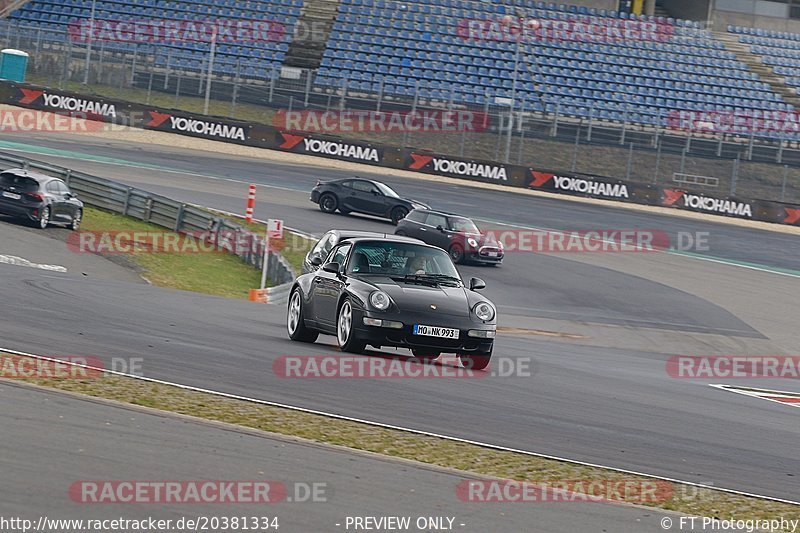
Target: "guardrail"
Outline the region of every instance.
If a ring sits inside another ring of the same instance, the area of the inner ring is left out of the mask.
[[[0,155],[0,169],[19,168],[28,168],[63,179],[85,204],[145,221],[181,233],[190,233],[194,236],[201,236],[205,241],[215,243],[220,249],[238,256],[245,262],[258,269],[262,268],[265,242],[263,238],[232,222],[197,207],[114,181],[64,167],[4,153]],[[295,279],[294,269],[280,254],[270,251],[268,255],[269,279],[277,288]],[[280,303],[277,299],[269,303]]]

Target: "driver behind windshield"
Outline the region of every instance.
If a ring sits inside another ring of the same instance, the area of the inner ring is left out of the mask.
[[[408,274],[422,275],[427,273],[427,262],[426,258],[422,255],[417,255],[410,259],[407,265],[407,270]]]

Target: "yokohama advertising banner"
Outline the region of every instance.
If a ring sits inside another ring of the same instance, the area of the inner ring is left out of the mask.
[[[291,133],[279,131],[276,134],[276,141],[275,148],[286,151],[332,158],[348,161],[352,161],[378,165],[383,164],[384,149],[380,146],[360,141],[353,141],[319,135],[312,135],[304,133]]]
[[[529,169],[531,181],[528,186],[533,189],[559,193],[598,198],[627,201],[633,200],[633,195],[630,189],[631,185],[621,181],[608,178],[600,178],[576,175],[565,173],[556,173]]]
[[[252,124],[244,122],[238,122],[216,117],[200,116],[174,111],[156,110],[148,108],[143,117],[144,122],[142,128],[170,132],[207,139],[240,144],[251,144],[250,135]]]
[[[745,219],[756,219],[756,203],[748,200],[718,196],[710,196],[705,193],[693,192],[682,189],[663,188],[661,205],[668,207],[678,207],[682,209],[711,214],[722,215]]]
[[[524,182],[524,169],[518,166],[488,161],[474,160],[428,153],[414,150],[407,152],[404,168],[409,170],[427,173],[509,186],[522,186]]]

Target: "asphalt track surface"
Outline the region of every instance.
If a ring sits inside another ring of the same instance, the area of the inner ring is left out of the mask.
[[[675,379],[666,374],[665,362],[675,354],[798,354],[796,304],[800,293],[797,277],[675,255],[659,254],[510,254],[501,268],[463,267],[462,275],[486,278],[488,295],[500,306],[501,325],[577,335],[571,339],[538,335],[500,335],[495,354],[510,361],[531,360],[532,375],[464,380],[288,380],[275,377],[271,363],[281,355],[337,354],[333,338],[322,337],[316,345],[299,345],[286,340],[283,309],[157,288],[0,265],[0,295],[14,312],[0,323],[0,338],[5,347],[45,354],[84,354],[105,357],[143,357],[145,375],[197,386],[584,461],[788,499],[798,500],[800,465],[795,448],[800,432],[795,409],[710,388],[709,382],[798,391],[796,379]],[[307,191],[317,178],[353,175],[347,172],[113,141],[96,143],[33,139],[29,142],[116,159],[113,164],[41,155],[31,156],[110,177],[182,200],[241,212],[249,181],[274,186],[260,189],[255,216],[284,219],[289,226],[318,234],[332,227],[393,231],[393,226],[370,218],[322,215],[308,200]],[[783,269],[798,268],[797,236],[681,218],[405,178],[385,178],[403,194],[449,209],[504,223],[557,229],[630,228],[710,232],[713,257]],[[147,162],[180,171],[133,169],[117,160]],[[27,328],[45,318],[48,327],[32,336]]]
[[[662,531],[660,518],[672,515],[641,507],[583,502],[524,502],[506,503],[466,502],[459,499],[455,490],[461,481],[480,479],[466,474],[389,458],[180,417],[0,382],[1,422],[5,436],[0,442],[0,461],[5,489],[0,506],[0,517],[30,519],[35,525],[43,514],[51,520],[84,519],[172,520],[174,525],[180,518],[274,516],[282,532],[347,531],[347,517],[381,516],[410,517],[412,525],[421,517],[452,518],[454,531],[474,532],[497,531],[530,531],[559,533],[612,531],[622,533]],[[73,500],[68,489],[77,481],[176,481],[219,480],[266,481],[284,484],[289,500],[263,505],[244,503],[195,504],[191,503],[83,504]],[[318,501],[308,501],[305,486],[317,486]]]

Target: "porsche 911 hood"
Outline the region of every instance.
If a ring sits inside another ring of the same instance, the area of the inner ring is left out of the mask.
[[[440,286],[436,287],[399,281],[387,277],[369,280],[374,284],[389,295],[398,307],[405,311],[409,311],[429,313],[439,313],[460,316],[469,316],[470,310],[467,296],[463,287]]]

